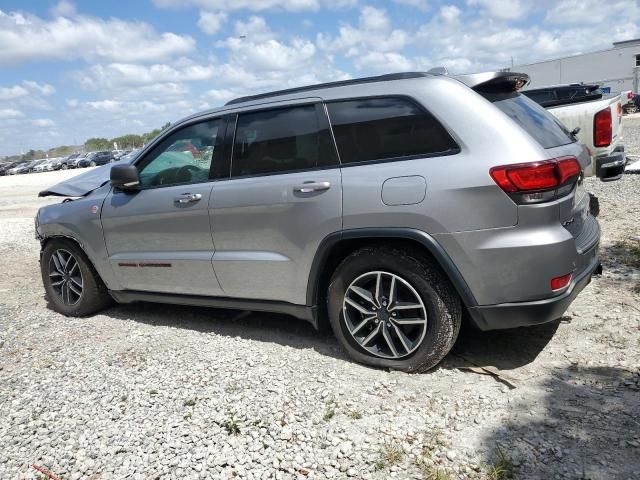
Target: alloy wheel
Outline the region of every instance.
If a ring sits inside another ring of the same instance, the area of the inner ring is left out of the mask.
[[[69,251],[62,249],[58,249],[53,252],[49,261],[49,276],[52,288],[64,305],[72,306],[79,302],[82,296],[83,288],[83,280],[82,275],[78,261]]]
[[[427,313],[426,308],[417,291],[405,280],[396,274],[380,271],[372,271],[359,276],[348,287],[345,294],[342,307],[345,324],[353,339],[370,354],[378,357],[390,359],[400,359],[413,353],[421,344],[427,331]]]

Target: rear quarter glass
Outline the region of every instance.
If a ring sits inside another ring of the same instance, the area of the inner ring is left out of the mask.
[[[556,118],[535,102],[529,98],[516,92],[512,92],[504,94],[484,94],[485,97],[520,126],[540,144],[545,149],[566,145],[576,141],[566,127],[559,122]]]

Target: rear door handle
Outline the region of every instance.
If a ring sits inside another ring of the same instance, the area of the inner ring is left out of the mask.
[[[310,193],[328,190],[331,186],[330,182],[327,181],[319,182],[310,181],[294,187],[294,193]]]
[[[174,202],[180,204],[184,204],[193,203],[197,202],[202,199],[202,195],[198,193],[194,194],[189,193],[185,193],[178,196],[174,199]]]

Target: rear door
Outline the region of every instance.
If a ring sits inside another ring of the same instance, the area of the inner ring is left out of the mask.
[[[210,168],[222,160],[216,153],[217,139],[223,137],[224,123],[222,119],[211,119],[192,124],[174,132],[136,162],[140,175],[141,189],[133,193],[112,190],[104,202],[101,216],[109,259],[116,276],[125,289],[160,292],[217,296],[222,292],[213,270],[212,261],[214,250],[208,212],[208,206],[213,184],[209,178]],[[187,141],[191,148],[181,148]]]
[[[279,108],[265,108],[255,111],[239,113],[234,120],[235,128],[229,135],[232,151],[230,178],[216,182],[210,202],[212,231],[215,245],[214,268],[225,294],[231,297],[277,300],[298,304],[305,304],[307,283],[312,261],[319,244],[328,234],[339,231],[342,223],[342,196],[341,175],[324,108],[318,102]]]

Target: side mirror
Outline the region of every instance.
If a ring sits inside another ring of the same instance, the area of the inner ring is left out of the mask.
[[[139,176],[137,168],[132,165],[114,165],[110,171],[110,182],[113,187],[126,191],[137,190],[140,184]]]

